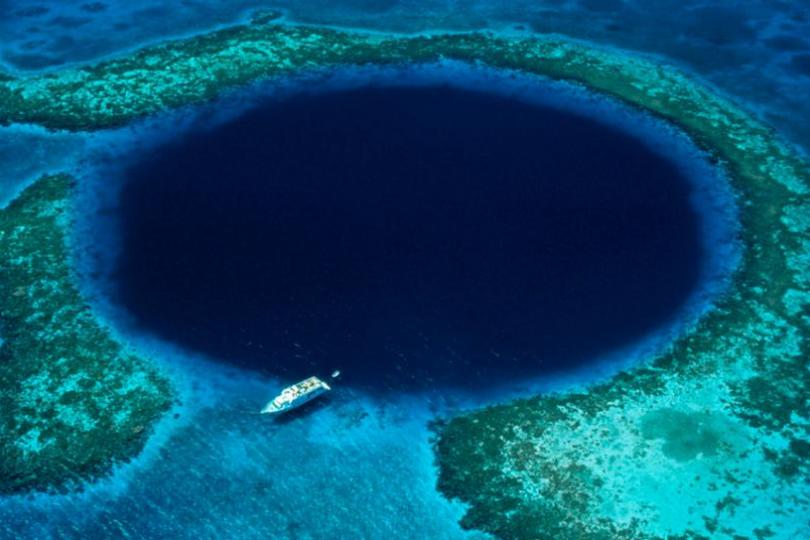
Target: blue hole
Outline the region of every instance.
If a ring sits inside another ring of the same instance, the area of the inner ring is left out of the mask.
[[[425,88],[365,88],[296,98],[255,108],[235,120],[173,142],[129,168],[121,200],[123,251],[117,265],[117,293],[122,304],[143,326],[169,340],[236,365],[293,379],[341,369],[348,385],[414,389],[440,385],[466,388],[577,368],[601,353],[634,342],[672,318],[698,284],[702,257],[698,217],[689,203],[690,186],[673,164],[649,150],[639,140],[591,119],[495,95],[437,86]]]

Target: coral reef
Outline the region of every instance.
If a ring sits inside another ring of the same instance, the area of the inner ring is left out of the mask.
[[[72,480],[86,479],[108,471],[111,464],[129,457],[141,449],[153,423],[171,404],[171,393],[167,381],[150,363],[127,352],[95,318],[73,284],[65,235],[70,217],[69,200],[71,181],[66,175],[41,178],[0,213],[0,278],[0,316],[4,340],[0,349],[0,493],[68,486]]]
[[[162,109],[200,102],[253,81],[319,69],[360,64],[417,63],[453,59],[574,81],[678,124],[726,170],[739,201],[743,258],[729,291],[704,318],[656,359],[582,392],[542,396],[467,413],[436,425],[440,490],[471,505],[462,524],[506,538],[590,539],[635,538],[762,538],[806,534],[810,527],[810,429],[808,352],[808,288],[810,284],[809,168],[769,129],[725,98],[675,70],[644,59],[557,38],[501,36],[485,33],[400,36],[277,25],[259,19],[254,23],[153,47],[95,65],[27,78],[0,77],[0,122],[31,122],[54,128],[89,130],[119,125]],[[47,194],[61,181],[50,180],[25,193],[2,217],[4,249],[17,251],[2,264],[6,358],[36,359],[35,365],[3,370],[4,410],[47,411],[12,402],[24,386],[52,372],[50,385],[65,389],[60,399],[97,403],[108,395],[99,385],[79,394],[68,389],[79,382],[57,371],[60,359],[87,353],[98,361],[100,350],[115,350],[123,365],[133,365],[108,340],[84,339],[85,330],[60,336],[58,353],[39,354],[34,338],[49,323],[34,314],[65,314],[70,328],[93,322],[78,309],[78,298],[70,287],[56,225],[61,196]],[[160,379],[144,374],[142,389],[129,393],[111,383],[121,401],[104,405],[110,422],[140,393],[145,405],[134,422],[125,416],[119,440],[79,440],[93,465],[136,448],[134,428],[146,425],[165,404]],[[41,453],[41,467],[67,475],[81,474],[85,467],[65,461],[61,451],[49,453],[44,433],[57,420],[48,421],[7,443],[9,435],[22,433],[20,421],[4,415],[3,452],[17,452],[1,463],[18,463],[25,451]],[[33,273],[56,263],[59,287]],[[17,471],[15,487],[38,484]],[[51,293],[45,303],[28,295]],[[32,257],[38,257],[37,265],[20,266]],[[64,302],[53,292],[67,290]]]
[[[442,492],[471,503],[463,525],[486,530],[505,538],[591,539],[606,538],[733,538],[800,537],[810,532],[810,464],[807,453],[810,430],[808,343],[808,246],[810,171],[776,136],[730,103],[669,70],[615,56],[602,65],[592,65],[584,74],[577,69],[575,78],[680,125],[727,170],[740,207],[743,260],[729,291],[705,318],[655,360],[582,392],[538,397],[463,415],[438,426],[437,446]]]

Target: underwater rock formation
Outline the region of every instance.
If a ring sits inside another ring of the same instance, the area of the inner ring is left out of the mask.
[[[111,463],[126,459],[142,448],[152,424],[171,404],[171,394],[167,379],[150,363],[127,352],[95,318],[73,283],[66,233],[70,218],[70,177],[54,176],[41,179],[18,196],[0,215],[0,316],[4,338],[0,350],[0,493],[51,488],[106,473]]]

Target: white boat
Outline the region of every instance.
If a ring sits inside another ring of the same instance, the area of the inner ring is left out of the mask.
[[[261,412],[263,414],[278,414],[297,407],[306,403],[328,391],[331,390],[330,386],[316,376],[313,376],[283,389],[281,393],[265,405]]]

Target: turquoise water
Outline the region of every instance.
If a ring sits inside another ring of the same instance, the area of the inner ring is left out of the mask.
[[[662,345],[703,311],[721,288],[734,259],[734,211],[717,173],[682,135],[652,119],[573,87],[450,64],[425,68],[400,71],[361,70],[322,75],[274,89],[260,87],[197,110],[162,115],[126,129],[89,136],[71,136],[16,129],[18,145],[35,138],[45,148],[64,148],[53,154],[60,164],[67,163],[82,180],[72,243],[84,291],[94,306],[135,349],[154,357],[171,373],[181,401],[159,426],[142,455],[117,469],[112,476],[73,494],[4,498],[0,504],[0,536],[36,538],[170,538],[443,538],[482,537],[458,528],[463,508],[437,493],[429,423],[434,417],[541,390],[568,388],[603,378]],[[281,101],[304,87],[317,92],[374,85],[426,85],[438,82],[493,92],[576,114],[583,114],[640,139],[647,147],[671,160],[692,185],[691,203],[700,217],[701,239],[709,255],[702,264],[700,285],[673,318],[632,342],[592,359],[585,368],[550,377],[522,378],[473,392],[431,390],[378,397],[337,384],[334,392],[316,408],[286,421],[273,422],[255,412],[288,381],[230,366],[170,344],[143,330],[112,299],[113,270],[117,249],[115,201],[124,182],[115,173],[130,156],[159,149],[161,142],[226,121],[250,106],[260,94]],[[20,186],[9,184],[10,193]]]

